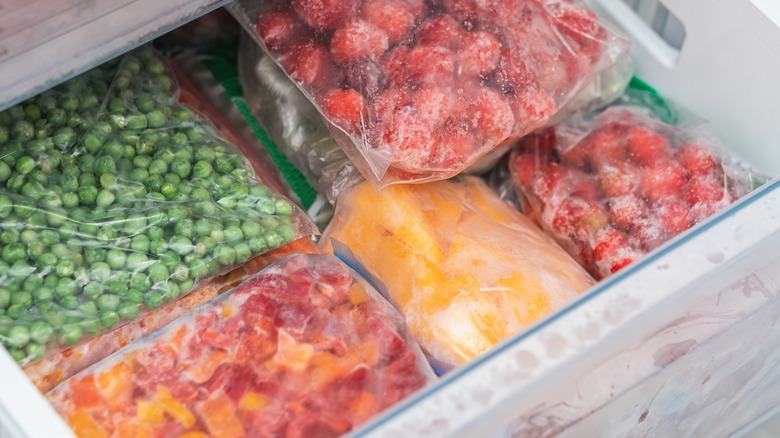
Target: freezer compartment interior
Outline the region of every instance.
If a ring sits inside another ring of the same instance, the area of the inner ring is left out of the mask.
[[[0,88],[0,111],[35,95],[175,28],[224,4],[228,0],[132,0],[110,1],[78,0],[29,1],[23,0],[0,0],[0,69],[3,73],[3,82]]]

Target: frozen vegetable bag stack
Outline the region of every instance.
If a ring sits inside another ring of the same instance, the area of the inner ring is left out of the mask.
[[[291,202],[270,190],[257,180],[243,157],[230,151],[207,122],[187,107],[177,103],[177,88],[165,63],[151,50],[140,50],[91,71],[0,114],[0,343],[24,366],[43,359],[55,363],[68,361],[68,357],[56,355],[62,349],[108,331],[186,294],[216,275],[311,231],[309,223]]]
[[[188,436],[238,437],[249,436],[326,437],[341,435],[435,378],[416,345],[406,334],[402,316],[367,283],[337,258],[323,255],[293,255],[282,259],[238,287],[191,312],[162,330],[135,342],[102,362],[68,380],[48,395],[54,405],[80,437]]]
[[[334,138],[368,180],[379,185],[446,178],[456,175],[489,153],[550,122],[562,107],[600,73],[623,55],[629,43],[580,2],[565,0],[509,0],[485,2],[446,0],[427,3],[422,0],[324,0],[262,1],[242,0],[233,10],[256,33],[257,39],[327,119]]]

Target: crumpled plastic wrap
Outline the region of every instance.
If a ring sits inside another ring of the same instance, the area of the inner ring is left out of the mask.
[[[666,103],[653,112],[645,103],[659,100],[650,94],[634,93],[605,111],[580,114],[556,126],[524,138],[511,153],[509,167],[522,210],[552,236],[597,279],[609,276],[678,234],[695,225],[749,192],[763,177],[737,163],[726,153],[715,135],[706,124]],[[668,119],[672,124],[663,123],[658,116]]]
[[[467,177],[459,181],[442,181],[421,185],[393,185],[378,193],[366,182],[341,195],[334,218],[324,233],[320,246],[325,251],[331,251],[331,237],[348,246],[357,258],[387,286],[387,293],[403,312],[411,331],[436,368],[442,370],[465,363],[570,301],[594,283],[593,279],[562,249],[527,218],[506,204],[477,177]]]
[[[282,259],[225,294],[201,306],[161,330],[136,341],[100,363],[69,379],[48,394],[48,398],[78,436],[198,436],[231,437],[253,436],[326,437],[342,435],[436,378],[413,339],[407,335],[402,316],[368,282],[333,256],[297,254]]]
[[[68,361],[59,352],[94,336],[108,332],[185,295],[216,276],[243,264],[254,256],[315,232],[310,222],[295,205],[257,180],[245,157],[232,151],[207,121],[177,100],[178,89],[165,61],[150,49],[143,49],[95,69],[0,114],[0,277],[0,342],[19,363],[28,365],[40,359]]]
[[[232,6],[232,11],[323,114],[335,139],[367,180],[381,187],[398,182],[418,182],[448,178],[462,172],[482,157],[547,124],[600,73],[625,56],[629,42],[582,3],[574,0],[497,0],[486,3],[443,0],[428,4],[420,0],[352,0],[344,1],[300,0],[285,2],[243,0]]]

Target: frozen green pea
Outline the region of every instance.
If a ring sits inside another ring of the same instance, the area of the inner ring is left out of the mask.
[[[193,220],[186,218],[188,219],[183,219],[177,222],[175,226],[174,231],[176,235],[185,237],[190,238],[195,234],[195,226]]]
[[[7,245],[19,242],[20,238],[20,233],[15,229],[7,229],[0,231],[0,243]],[[5,250],[5,248],[2,249]]]
[[[7,218],[11,213],[13,209],[13,203],[9,198],[0,196],[0,218]]]
[[[119,306],[121,301],[118,295],[111,294],[104,294],[97,298],[97,304],[98,308],[102,311],[111,311],[116,310]]]
[[[194,279],[198,279],[206,274],[208,269],[207,264],[204,260],[200,259],[194,259],[189,261],[187,265],[190,273],[190,277]]]
[[[98,307],[95,301],[85,301],[78,306],[78,311],[89,315],[94,315],[98,313]]]
[[[82,292],[84,296],[90,299],[95,299],[100,296],[103,292],[103,285],[98,282],[93,282],[84,286]]]
[[[26,177],[20,174],[14,176],[7,181],[6,186],[9,190],[15,193],[19,193],[24,185],[26,181]]]
[[[189,269],[187,265],[179,264],[173,270],[171,275],[173,279],[180,282],[188,279],[190,275]]]
[[[143,252],[145,253],[149,251],[150,240],[148,236],[144,234],[138,234],[132,238],[132,241],[130,245],[130,248],[136,251]]]
[[[38,275],[31,275],[25,279],[22,286],[23,290],[30,292],[34,291],[43,285],[43,278]]]
[[[30,338],[30,333],[27,327],[23,326],[15,326],[10,329],[8,334],[7,339],[8,344],[14,347],[20,348],[25,346],[29,342]]]
[[[200,239],[199,243],[202,243],[206,250],[206,252],[211,252],[216,247],[217,243],[212,237],[208,236],[207,236]]]
[[[95,202],[97,206],[102,207],[107,207],[114,203],[115,199],[115,195],[109,190],[104,189],[98,192]]]
[[[92,264],[91,269],[91,276],[94,280],[99,281],[103,281],[107,279],[111,276],[111,267],[107,263],[103,262],[97,262]]]
[[[10,305],[11,301],[11,291],[10,291],[6,288],[0,288],[0,309],[5,309]]]
[[[152,128],[160,128],[164,126],[166,122],[166,117],[162,111],[158,110],[154,110],[146,113],[146,118],[148,122],[148,126]]]
[[[170,246],[174,251],[180,255],[186,255],[190,253],[194,250],[194,246],[192,242],[189,238],[181,236],[177,236],[172,238],[170,242]]]
[[[53,144],[60,148],[64,149],[74,145],[79,137],[74,130],[70,127],[62,127],[55,130],[52,138]],[[76,120],[72,124],[76,124],[81,121]]]
[[[138,213],[128,215],[123,227],[125,232],[129,235],[133,236],[143,232],[146,228],[148,224],[146,216],[142,214]]]
[[[22,174],[26,174],[32,171],[36,167],[36,163],[34,159],[28,156],[23,156],[16,161],[15,168],[18,173]]]
[[[107,190],[113,190],[118,188],[118,183],[116,175],[109,173],[104,173],[99,177],[101,187]]]
[[[107,174],[105,173],[114,174],[116,171],[117,167],[115,159],[111,156],[107,155],[104,155],[97,158],[94,165],[94,170],[98,175]]]
[[[77,207],[79,204],[79,196],[75,193],[64,193],[62,196],[63,207],[69,209]]]
[[[230,265],[234,263],[236,258],[236,254],[234,249],[228,246],[223,245],[217,247],[214,251],[215,257],[218,262],[223,265]]]
[[[171,170],[181,178],[185,178],[189,176],[191,172],[191,165],[189,161],[181,159],[174,161],[171,165]]]
[[[76,266],[72,260],[66,259],[60,261],[56,266],[56,273],[61,277],[65,277],[70,276],[74,273]]]
[[[60,342],[65,345],[71,346],[76,344],[83,336],[83,331],[79,326],[75,325],[70,325],[62,328],[60,336]]]
[[[127,256],[124,251],[115,249],[113,249],[108,251],[106,259],[107,264],[113,269],[116,270],[120,269],[124,267],[126,262]]]
[[[279,222],[276,218],[272,217],[264,217],[260,219],[260,224],[263,228],[264,230],[269,231],[274,230],[279,227]]]
[[[126,265],[128,270],[140,272],[145,270],[154,262],[149,260],[146,254],[142,253],[135,252],[131,253],[127,256]]]
[[[125,303],[117,310],[117,314],[121,319],[126,320],[130,320],[136,318],[138,315],[139,309],[139,305],[134,303]]]
[[[173,184],[166,182],[160,188],[160,192],[166,199],[170,199],[176,196],[179,192],[177,187]]]
[[[258,238],[253,238],[249,240],[248,244],[251,251],[255,253],[260,253],[265,252],[268,247],[266,240],[262,237],[256,237]]]
[[[47,324],[41,321],[33,323],[30,329],[30,336],[32,340],[38,343],[42,344],[46,344],[51,338],[53,334],[53,329]]]
[[[86,318],[79,322],[79,325],[86,334],[91,335],[97,335],[101,330],[101,325],[100,320],[97,315],[93,315],[92,317]]]
[[[168,280],[169,276],[169,269],[163,263],[159,262],[150,266],[149,271],[149,276],[150,280],[154,283],[160,283]]]
[[[25,247],[22,243],[11,243],[4,246],[2,250],[2,259],[11,264],[26,258]]]
[[[159,192],[164,182],[163,178],[158,175],[152,175],[143,181],[144,185],[149,192]],[[163,200],[165,199],[163,195]]]
[[[25,308],[29,308],[32,304],[33,300],[32,294],[27,291],[18,291],[14,292],[11,298],[11,305],[19,305]]]
[[[150,165],[153,160],[152,158],[146,155],[136,155],[133,159],[133,164],[136,168],[147,169]]]
[[[54,290],[55,295],[60,301],[66,297],[70,297],[74,296],[77,290],[77,286],[75,282],[70,278],[60,278]]]
[[[203,188],[198,187],[198,188],[193,189],[191,196],[192,199],[203,201],[210,201],[211,197],[209,191]]]
[[[229,242],[241,241],[244,237],[240,227],[233,225],[226,227],[224,231],[225,240]]]
[[[237,204],[237,201],[235,197],[231,195],[227,195],[217,200],[217,204],[218,204],[222,207],[227,210],[231,210],[235,208]]]
[[[8,180],[11,176],[12,175],[12,171],[10,167],[7,163],[0,161],[0,182],[4,182]]]
[[[268,248],[273,249],[277,248],[281,245],[282,241],[281,237],[277,233],[273,231],[269,231],[264,234],[264,238],[268,246]]]
[[[11,304],[6,311],[7,315],[16,320],[18,320],[27,314],[27,306],[20,304]]]
[[[40,286],[33,291],[33,297],[35,302],[39,304],[52,300],[54,297],[53,291],[48,287],[44,286]],[[39,309],[40,313],[40,306]]]
[[[236,261],[239,263],[244,263],[250,259],[252,254],[248,244],[246,243],[237,243],[234,248],[236,256]]]
[[[107,254],[103,247],[95,247],[92,246],[84,248],[84,258],[88,264],[93,264],[97,262],[103,262],[106,260]]]
[[[90,206],[95,204],[98,192],[97,188],[93,186],[88,186],[84,187],[79,187],[78,192],[79,200],[81,204]]]
[[[86,148],[90,153],[94,153],[98,152],[105,142],[105,138],[101,135],[97,133],[91,132],[83,136],[82,142]]]
[[[192,170],[193,176],[200,178],[207,178],[211,175],[213,171],[213,167],[209,162],[202,160],[196,162]]]
[[[166,162],[162,160],[158,159],[151,162],[148,169],[151,175],[161,175],[165,174],[168,170],[168,166]]]
[[[147,124],[147,119],[145,115],[140,113],[132,113],[127,116],[127,128],[134,130],[141,130],[146,128],[148,123]]]
[[[260,213],[264,215],[274,215],[276,207],[274,201],[268,198],[259,198],[255,206],[255,210]]]
[[[163,302],[163,294],[158,291],[151,291],[145,296],[144,301],[145,306],[151,309],[155,309],[159,307]]]

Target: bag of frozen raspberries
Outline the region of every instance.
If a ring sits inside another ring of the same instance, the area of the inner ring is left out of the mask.
[[[334,137],[367,180],[380,187],[397,182],[415,182],[449,178],[475,164],[481,158],[504,147],[533,130],[544,126],[600,73],[624,57],[629,41],[578,0],[496,0],[485,2],[454,0],[296,0],[292,1],[242,0],[231,9],[253,31],[257,40],[320,111]]]
[[[729,157],[708,125],[665,101],[657,106],[658,97],[648,93],[632,93],[604,111],[579,114],[554,127],[533,134],[523,139],[511,152],[509,166],[522,210],[531,217],[598,279],[609,276],[665,242],[715,213],[749,192],[763,177]]]

